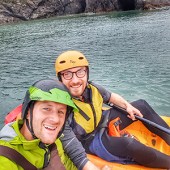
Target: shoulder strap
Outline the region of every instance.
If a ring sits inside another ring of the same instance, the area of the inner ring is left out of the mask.
[[[44,170],[66,170],[66,167],[65,169],[63,162],[62,164],[61,159],[58,153],[57,147],[55,143],[53,143],[53,144],[49,146],[49,147],[51,154],[50,161],[47,167],[45,168],[42,169]]]
[[[90,120],[90,117],[84,112],[79,108],[77,109],[79,109],[79,113],[88,121]],[[78,107],[77,104],[76,106]]]
[[[19,165],[25,170],[37,170],[37,168],[33,165],[23,156],[18,152],[15,150],[6,146],[4,146],[0,145],[0,155],[3,156],[7,157],[7,158],[12,160],[13,161],[14,161]]]

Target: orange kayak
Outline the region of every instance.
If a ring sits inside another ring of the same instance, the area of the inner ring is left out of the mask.
[[[148,130],[140,121],[137,121],[132,124],[128,126],[125,130],[134,136],[138,138],[138,140],[144,144],[154,148],[168,155],[170,155],[170,146],[165,143],[160,137],[155,135]],[[160,170],[162,169],[150,168],[139,165],[134,164],[133,166],[132,164],[126,165],[117,163],[109,162],[106,161],[96,156],[88,154],[88,158],[96,165],[101,168],[106,165],[108,165],[111,169],[116,170]],[[22,105],[20,105],[17,107],[12,111],[5,117],[5,124],[10,122],[16,119],[20,119],[21,115],[21,111]],[[166,121],[169,126],[170,124],[170,117],[162,116],[162,118]]]
[[[168,155],[170,155],[170,146],[159,137],[149,131],[140,121],[137,121],[127,127],[126,130],[127,131],[131,134],[137,137],[140,142],[146,145],[156,149]],[[112,162],[108,162],[96,156],[88,154],[88,158],[96,165],[99,167],[103,167],[104,165],[108,165],[111,169],[116,170],[158,170],[158,169],[154,168],[150,168],[139,165],[133,164],[134,165],[130,164],[126,165]],[[170,117],[168,117],[162,116],[162,117],[170,126]],[[159,170],[162,170],[160,168]]]

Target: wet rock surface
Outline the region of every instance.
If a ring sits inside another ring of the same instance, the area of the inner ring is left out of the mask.
[[[32,20],[32,19],[49,18],[49,17],[65,15],[72,14],[86,13],[91,12],[95,13],[104,12],[117,11],[138,10],[151,10],[167,6],[170,6],[170,0],[0,0],[0,24],[10,23],[14,22]]]

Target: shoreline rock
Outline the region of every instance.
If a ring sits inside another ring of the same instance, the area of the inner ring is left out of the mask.
[[[57,16],[61,16],[70,14],[91,13],[109,12],[114,11],[140,10],[152,10],[168,6],[169,8],[170,6],[170,0],[0,0],[0,25],[8,23],[12,23],[21,21],[25,21],[37,19],[46,18]]]

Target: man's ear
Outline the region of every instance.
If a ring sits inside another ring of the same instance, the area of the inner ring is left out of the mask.
[[[29,107],[28,112],[26,118],[26,119],[30,119],[30,109]]]

